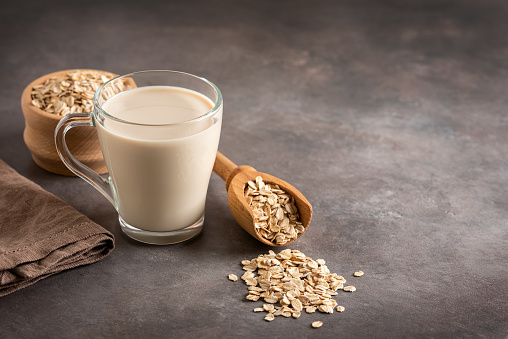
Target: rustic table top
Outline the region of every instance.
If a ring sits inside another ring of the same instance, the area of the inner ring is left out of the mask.
[[[117,248],[101,262],[60,273],[0,299],[0,337],[109,337],[296,337],[505,337],[508,333],[508,120],[507,108],[508,68],[508,2],[489,0],[417,1],[413,0],[307,1],[93,1],[78,2],[66,1],[10,2],[0,10],[0,99],[0,158],[26,177],[50,191],[114,234]],[[103,69],[119,74],[148,69],[174,69],[204,76],[220,87],[225,101],[220,150],[237,164],[247,164],[285,180],[300,190],[314,206],[314,216],[307,234],[290,246],[315,259],[324,258],[331,271],[342,275],[358,289],[353,293],[340,292],[335,298],[346,312],[304,314],[298,319],[277,318],[272,322],[263,321],[264,314],[251,311],[262,303],[246,301],[246,285],[226,279],[229,273],[242,274],[240,261],[268,252],[270,248],[258,242],[237,225],[229,212],[224,182],[214,173],[209,184],[204,233],[189,242],[170,246],[151,246],[134,242],[121,233],[115,210],[99,193],[81,179],[53,175],[35,165],[23,141],[24,121],[20,106],[21,91],[30,81],[44,74],[70,68]],[[325,322],[319,330],[309,326],[316,319]],[[361,279],[351,276],[358,269],[366,273]]]

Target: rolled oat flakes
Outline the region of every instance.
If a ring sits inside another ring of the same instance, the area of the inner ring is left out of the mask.
[[[337,290],[342,289],[346,280],[342,276],[330,272],[323,259],[314,260],[298,250],[285,249],[278,253],[270,250],[268,254],[261,255],[251,260],[242,260],[243,268],[246,272],[241,277],[248,287],[249,293],[246,298],[252,301],[263,300],[265,303],[262,308],[255,308],[254,312],[264,311],[276,317],[281,316],[298,318],[305,309],[306,314],[318,311],[324,313],[333,313],[337,303],[332,297],[337,295]],[[272,317],[270,316],[265,320],[272,321]]]
[[[299,220],[299,215],[294,199],[277,185],[268,184],[263,181],[262,177],[258,176],[254,181],[249,181],[245,189],[245,197],[254,217],[255,227],[258,234],[262,237],[278,245],[283,245],[299,237],[304,231],[304,226]]]
[[[93,108],[93,97],[95,92],[102,84],[114,77],[108,73],[98,71],[86,70],[77,70],[71,71],[62,75],[49,78],[41,84],[36,85],[32,88],[31,95],[31,101],[32,105],[48,113],[64,116],[73,113],[90,113]],[[123,83],[115,84],[115,94],[124,90]]]

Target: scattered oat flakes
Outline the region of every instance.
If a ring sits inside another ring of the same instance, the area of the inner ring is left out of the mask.
[[[312,327],[314,328],[318,328],[322,326],[323,324],[323,322],[321,321],[315,321],[312,323]]]
[[[329,314],[333,313],[333,308],[332,306],[324,305],[319,305],[318,308],[319,311],[323,313],[331,313]]]
[[[349,292],[354,292],[356,291],[356,287],[354,286],[347,286],[343,288],[344,291]]]
[[[242,261],[245,272],[241,278],[248,286],[249,294],[246,298],[253,301],[264,300],[263,310],[275,316],[293,317],[299,318],[303,310],[308,313],[313,313],[317,310],[324,313],[333,313],[337,303],[332,297],[337,294],[336,290],[341,289],[346,281],[342,276],[330,272],[324,260],[316,261],[297,250],[285,249],[278,253],[270,250],[268,254],[259,255],[256,259]],[[257,311],[261,311],[258,307]]]
[[[253,213],[256,230],[260,236],[278,245],[283,245],[299,237],[304,231],[304,226],[299,220],[299,215],[294,198],[281,189],[278,185],[265,184],[261,176],[257,176],[255,182],[249,181],[245,191],[245,197]]]
[[[246,296],[246,299],[251,301],[255,301],[259,300],[260,296],[258,295],[250,294]]]
[[[228,277],[229,280],[233,281],[237,281],[238,279],[238,277],[234,274],[229,274]]]
[[[273,304],[264,304],[263,307],[264,310],[270,312],[275,310],[273,309],[275,309]]]
[[[93,108],[93,97],[96,90],[105,82],[111,79],[112,76],[103,72],[82,70],[68,72],[58,77],[52,77],[48,79],[41,84],[36,85],[32,88],[31,95],[32,105],[48,113],[64,116],[73,113],[91,112]],[[114,84],[109,88],[111,96],[128,88],[120,81]]]
[[[261,312],[265,311],[264,308],[254,308],[254,310],[252,311],[257,312]]]
[[[354,273],[355,278],[356,277],[359,277],[364,275],[364,272],[362,271],[358,271]]]
[[[345,311],[345,307],[341,306],[337,306],[336,309],[338,312],[344,312]]]
[[[265,316],[264,320],[269,321],[270,321],[274,320],[275,316],[271,313],[269,313]]]
[[[307,306],[305,310],[306,310],[307,313],[313,313],[317,310],[316,306]]]

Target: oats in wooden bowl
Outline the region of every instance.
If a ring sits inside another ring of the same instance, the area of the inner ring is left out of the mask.
[[[73,113],[90,113],[93,109],[93,96],[98,87],[110,79],[115,78],[116,74],[104,71],[84,69],[75,69],[56,72],[45,75],[33,81],[24,89],[21,100],[21,105],[25,119],[24,141],[31,153],[35,163],[47,171],[64,175],[74,175],[61,161],[57,153],[54,140],[54,130],[63,116]],[[96,131],[92,126],[70,130],[66,139],[71,153],[80,161],[98,173],[107,173]]]

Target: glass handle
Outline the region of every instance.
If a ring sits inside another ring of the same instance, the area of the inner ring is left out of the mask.
[[[91,114],[87,113],[77,113],[73,114],[70,114],[61,119],[56,128],[54,134],[56,149],[63,163],[75,174],[83,179],[94,187],[106,197],[112,205],[117,208],[111,193],[111,186],[109,182],[94,171],[76,159],[71,153],[66,143],[65,137],[68,131],[73,127],[88,126],[93,126]]]

